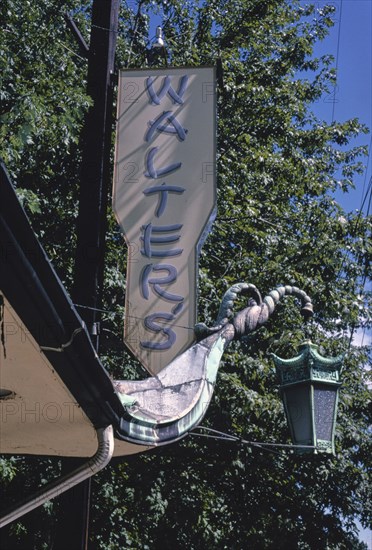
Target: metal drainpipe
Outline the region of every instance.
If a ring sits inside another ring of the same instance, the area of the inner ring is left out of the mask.
[[[89,478],[104,468],[111,460],[114,450],[114,441],[113,428],[111,425],[105,428],[97,430],[98,445],[98,449],[94,456],[90,458],[88,462],[82,465],[72,472],[52,482],[36,493],[11,509],[6,515],[0,518],[0,528],[17,519],[25,514],[64,492],[81,482]]]

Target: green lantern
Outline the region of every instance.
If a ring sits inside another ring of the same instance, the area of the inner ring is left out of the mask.
[[[319,354],[317,346],[306,340],[300,347],[300,354],[294,358],[284,359],[272,354],[281,385],[280,389],[293,443],[297,447],[296,452],[301,453],[317,453],[322,452],[334,454],[334,437],[338,400],[338,392],[340,385],[340,375],[342,368],[343,356],[338,356],[334,358],[326,358]]]

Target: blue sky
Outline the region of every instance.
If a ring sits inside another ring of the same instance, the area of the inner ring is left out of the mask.
[[[317,114],[327,122],[332,122],[332,115],[337,122],[357,117],[371,129],[372,125],[372,0],[334,0],[327,2],[335,7],[335,26],[331,29],[330,34],[324,41],[317,45],[315,55],[332,54],[336,60],[334,66],[337,64],[338,81],[334,96],[328,96],[314,106]],[[370,179],[372,171],[372,159],[370,159],[368,166],[363,175],[355,178],[356,190],[349,194],[337,193],[337,199],[346,210],[352,210],[359,209]],[[355,141],[355,144],[371,145],[371,132]],[[325,4],[324,0],[318,0],[315,4],[319,7]],[[363,161],[366,165],[368,161],[366,157]]]

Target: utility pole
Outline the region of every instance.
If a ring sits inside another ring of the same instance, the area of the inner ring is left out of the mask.
[[[84,129],[84,137],[79,204],[79,213],[77,223],[77,247],[75,263],[75,277],[72,295],[75,302],[93,308],[99,307],[102,293],[108,188],[110,179],[110,160],[112,117],[113,83],[114,62],[118,24],[119,0],[94,0],[93,4],[91,37],[88,58],[88,92],[94,102],[88,113]],[[99,316],[95,311],[88,310],[83,314],[90,331]]]
[[[100,314],[97,310],[101,305],[103,282],[107,203],[110,178],[110,155],[111,143],[114,63],[118,25],[119,0],[93,0],[90,45],[87,53],[88,65],[87,90],[94,102],[89,110],[83,131],[83,148],[80,185],[79,210],[77,225],[77,243],[74,280],[72,298],[75,303],[91,308],[79,311],[95,341],[98,350]],[[90,479],[80,484],[60,497],[60,514],[55,545],[56,550],[87,550],[90,500]],[[77,466],[77,460],[65,459],[62,464],[62,471],[69,471]]]

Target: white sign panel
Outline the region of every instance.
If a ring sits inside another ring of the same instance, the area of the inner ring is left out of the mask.
[[[197,263],[199,250],[212,219],[216,203],[215,166],[215,74],[213,68],[187,68],[181,69],[155,69],[120,72],[119,79],[118,112],[113,200],[114,213],[124,233],[128,251],[124,341],[150,373],[156,374],[191,344],[194,338],[193,329],[196,321]]]

